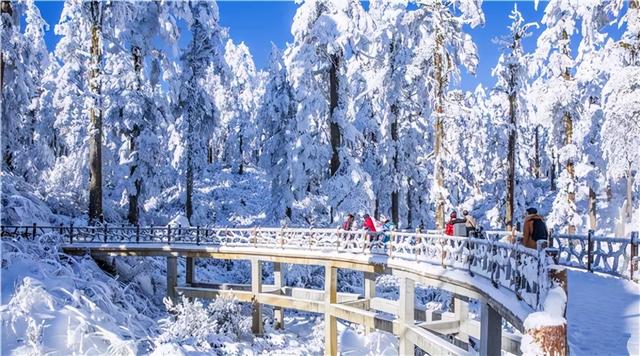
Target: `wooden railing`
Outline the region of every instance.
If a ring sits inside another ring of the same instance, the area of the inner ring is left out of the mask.
[[[519,298],[535,309],[538,305],[548,283],[543,271],[550,263],[541,252],[527,248],[522,245],[498,241],[510,233],[491,231],[486,233],[487,239],[448,236],[439,231],[411,232],[385,232],[371,233],[364,231],[347,231],[336,229],[264,228],[216,228],[160,226],[143,227],[139,226],[32,226],[1,226],[2,236],[32,238],[38,234],[53,233],[62,236],[64,242],[75,245],[95,243],[100,244],[189,244],[226,247],[242,247],[309,250],[325,253],[341,253],[362,254],[380,258],[393,258],[439,265],[445,268],[461,270],[488,280],[497,288],[501,286],[510,290]]]
[[[337,229],[265,228],[214,228],[170,226],[115,226],[111,225],[93,226],[33,226],[17,226],[5,225],[1,227],[1,235],[5,237],[32,238],[38,234],[55,233],[63,236],[65,242],[70,244],[95,243],[190,244],[235,247],[253,246],[257,248],[300,249],[342,253],[353,253],[394,258],[440,265],[445,268],[455,268],[488,279],[496,287],[501,286],[513,291],[518,298],[535,308],[540,304],[540,286],[547,282],[539,280],[545,275],[539,272],[548,264],[541,256],[540,252],[527,248],[518,243],[500,242],[511,233],[499,231],[486,232],[487,239],[446,236],[441,231],[431,230],[420,232],[387,232],[345,231]],[[558,260],[560,264],[614,275],[638,282],[638,246],[639,240],[637,231],[628,238],[595,236],[592,230],[586,235],[550,234],[549,245],[558,249]],[[516,234],[511,237],[517,239],[520,235]]]
[[[559,249],[559,260],[560,264],[579,268],[587,270],[591,272],[599,272],[609,274],[639,282],[638,263],[638,251],[639,239],[638,232],[632,232],[630,237],[626,238],[622,237],[613,237],[599,236],[595,235],[593,230],[590,230],[587,235],[576,235],[556,234],[552,232],[550,235],[550,245]]]

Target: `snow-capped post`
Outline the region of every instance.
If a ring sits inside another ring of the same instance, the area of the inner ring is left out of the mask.
[[[69,236],[70,244],[73,244],[73,222],[70,223],[69,232]]]
[[[590,272],[594,272],[592,271],[593,251],[593,244],[594,230],[590,229],[588,232],[587,239],[587,270]]]
[[[139,243],[140,239],[140,224],[138,224],[140,223],[136,224],[136,243]]]
[[[639,232],[634,230],[631,234],[630,249],[630,274],[629,279],[634,282],[634,274],[637,273],[637,269],[636,264],[640,264],[640,261],[637,260],[638,256],[638,247],[640,242],[639,239]]]
[[[544,300],[541,304],[540,311],[530,314],[524,321],[525,334],[522,339],[521,350],[523,354],[568,355],[566,308],[568,286],[567,273],[565,268],[556,264],[549,264],[550,259],[557,263],[559,255],[559,250],[555,248],[546,248],[540,256],[544,274],[541,279],[541,285],[538,289],[543,288],[548,289],[544,295]]]

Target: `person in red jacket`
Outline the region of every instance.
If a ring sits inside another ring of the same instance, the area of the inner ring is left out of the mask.
[[[376,231],[375,225],[372,218],[368,215],[370,214],[365,214],[363,218],[364,218],[363,224],[363,228],[371,232],[375,233]]]
[[[457,213],[458,212],[454,211],[450,213],[450,219],[447,223],[445,227],[445,235],[453,236],[454,234],[454,225],[458,223],[465,223],[465,219],[458,219],[457,217]]]

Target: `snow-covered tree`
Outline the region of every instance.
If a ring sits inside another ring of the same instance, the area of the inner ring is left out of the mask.
[[[553,210],[549,220],[551,226],[567,226],[569,233],[574,233],[581,222],[575,202],[576,189],[575,172],[575,163],[579,153],[574,140],[574,124],[580,113],[580,94],[574,78],[575,60],[571,54],[571,39],[576,33],[579,3],[575,1],[552,0],[547,4],[542,22],[545,27],[538,39],[535,60],[541,75],[533,86],[534,94],[541,99],[537,104],[537,115],[550,132],[551,146],[547,148],[565,169],[561,172],[557,182],[552,182],[553,187],[555,183],[559,189],[553,205]]]
[[[504,52],[499,58],[497,66],[493,70],[492,75],[498,79],[493,93],[508,102],[508,108],[505,114],[508,125],[507,160],[506,189],[504,222],[507,230],[511,230],[514,222],[515,198],[517,145],[519,126],[524,124],[523,119],[527,117],[526,89],[528,77],[528,68],[527,64],[530,59],[525,53],[522,47],[522,41],[531,35],[528,29],[536,24],[526,24],[517,7],[516,3],[509,17],[513,21],[509,28],[509,35],[501,38],[498,42],[503,48]]]
[[[62,36],[56,47],[56,57],[62,64],[58,76],[58,83],[53,105],[58,113],[54,126],[63,138],[68,155],[59,157],[51,174],[51,188],[57,191],[71,191],[75,196],[74,201],[83,205],[87,196],[79,192],[88,180],[88,216],[90,222],[103,218],[103,127],[105,96],[103,92],[105,60],[105,51],[108,55],[116,43],[115,38],[132,14],[132,2],[111,2],[68,0],[64,6],[59,24],[55,28],[57,34]]]
[[[225,160],[233,166],[234,171],[242,175],[245,165],[250,161],[256,147],[256,121],[255,123],[257,102],[262,95],[259,84],[259,77],[248,47],[243,43],[236,45],[230,38],[225,45],[225,59],[228,70],[228,78],[225,82],[225,94],[222,98],[223,102],[222,110],[225,124],[222,128],[225,132],[223,147]]]
[[[293,196],[291,189],[291,143],[294,139],[291,126],[295,109],[291,89],[289,84],[285,65],[281,51],[273,44],[269,61],[268,74],[268,80],[265,87],[265,92],[259,107],[258,120],[261,126],[261,135],[264,139],[261,150],[261,164],[271,178],[271,200],[273,205],[275,218],[279,219],[285,216],[291,220]]]
[[[174,162],[178,163],[179,172],[185,176],[184,196],[186,217],[192,223],[194,176],[199,173],[206,162],[207,139],[211,135],[214,123],[214,106],[213,99],[207,93],[204,83],[208,69],[211,65],[215,70],[220,70],[224,61],[222,39],[225,35],[223,30],[219,25],[219,15],[216,3],[208,1],[192,1],[188,3],[190,13],[188,24],[191,34],[191,40],[181,57],[182,63],[181,84],[179,90],[179,98],[176,109],[177,115],[175,127],[181,139],[175,150]]]
[[[166,127],[166,120],[169,115],[168,104],[160,82],[161,68],[160,62],[165,55],[163,49],[154,47],[153,39],[162,38],[170,46],[175,40],[175,19],[168,12],[167,5],[153,2],[131,2],[122,28],[113,37],[114,43],[106,54],[106,61],[104,81],[105,109],[105,146],[109,157],[105,157],[105,175],[111,183],[107,193],[112,195],[112,200],[128,207],[127,220],[133,224],[138,222],[140,206],[146,196],[157,194],[164,167],[167,163],[165,132],[161,131]],[[145,71],[145,64],[149,64],[149,68]]]
[[[406,21],[410,24],[410,30],[413,36],[414,55],[411,62],[420,70],[427,81],[428,97],[433,108],[431,112],[434,121],[433,140],[433,183],[430,191],[431,199],[435,206],[435,221],[438,228],[444,228],[444,212],[448,191],[445,185],[444,164],[456,154],[452,152],[446,152],[443,148],[443,142],[448,139],[444,130],[445,106],[450,83],[459,76],[460,67],[464,66],[469,72],[474,73],[478,62],[476,47],[469,34],[465,33],[463,27],[467,25],[474,27],[484,22],[484,15],[481,8],[481,0],[447,1],[415,1],[419,6],[417,10],[411,12]]]
[[[609,79],[602,90],[604,114],[605,119],[601,131],[603,153],[607,163],[607,174],[613,178],[625,177],[627,181],[625,213],[626,222],[630,222],[633,209],[633,183],[635,179],[637,185],[640,166],[640,106],[640,1],[632,0],[623,19],[627,24],[626,30],[616,45],[610,48],[608,60],[614,63]]]
[[[334,218],[333,210],[369,210],[373,196],[370,186],[370,178],[355,161],[350,149],[362,137],[346,116],[348,81],[345,75],[345,69],[351,57],[361,43],[368,21],[366,13],[359,1],[313,0],[302,3],[293,19],[292,30],[295,43],[286,50],[285,57],[294,99],[297,103],[294,132],[297,138],[293,145],[292,174],[292,188],[297,201],[308,195],[320,196],[323,192],[328,199],[330,221]]]
[[[33,0],[26,1],[3,1],[0,7],[1,26],[0,53],[0,100],[2,123],[2,164],[3,168],[23,177],[29,181],[36,182],[47,158],[46,146],[42,146],[36,131],[38,124],[38,103],[44,72],[49,64],[49,58],[44,41],[44,32],[48,26],[42,17]],[[21,20],[25,23],[24,31],[21,31]]]

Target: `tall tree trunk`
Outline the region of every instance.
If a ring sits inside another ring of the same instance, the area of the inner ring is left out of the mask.
[[[3,121],[8,119],[4,97],[5,64],[4,54],[0,52],[0,102],[3,106],[0,109],[0,114]],[[3,160],[9,170],[12,170],[12,155],[8,145],[4,142],[2,149]],[[4,0],[0,2],[0,16],[4,17],[6,13],[10,17],[14,16],[11,4],[11,1]],[[11,19],[8,23],[2,23],[1,31],[12,31],[13,23]],[[9,125],[2,121],[2,130],[6,130]],[[3,134],[6,138],[7,133]]]
[[[393,162],[394,171],[393,174],[394,177],[399,177],[399,159],[398,150],[399,152],[398,143],[399,139],[398,130],[397,112],[398,112],[397,106],[395,104],[391,106],[391,112],[394,118],[391,124],[391,135],[394,149]],[[394,224],[398,227],[399,217],[399,182],[394,180],[393,186],[393,190],[391,194],[391,218]]]
[[[595,230],[597,227],[597,223],[596,206],[597,202],[596,198],[596,194],[592,187],[589,187],[589,213],[590,229]]]
[[[209,140],[207,147],[207,160],[208,164],[212,164],[213,162],[213,146],[212,148],[211,140]]]
[[[573,159],[569,159],[566,164],[566,168],[571,184],[569,189],[567,193],[568,198],[568,202],[570,206],[575,206],[575,169]],[[573,121],[571,117],[568,113],[565,113],[564,119],[566,140],[564,144],[568,145],[572,143],[573,131]],[[575,234],[576,230],[576,226],[571,222],[568,227],[568,234]]]
[[[240,154],[239,155],[240,163],[239,167],[238,174],[241,175],[243,174],[244,170],[243,143],[243,135],[241,131],[239,134],[239,150]]]
[[[412,208],[411,191],[412,193],[411,184],[411,178],[407,178],[407,228],[411,229],[412,225],[412,218],[413,220],[412,212]],[[398,225],[396,224],[396,226],[400,226]]]
[[[568,191],[567,192],[569,206],[575,206],[575,172],[573,159],[569,159],[566,163],[566,170],[571,183]],[[573,144],[573,119],[569,112],[565,112],[563,116],[565,136],[565,146]],[[569,39],[568,34],[564,29],[561,34],[565,43],[562,49],[563,54],[568,57],[570,57],[570,49],[567,43]],[[572,81],[572,76],[568,67],[563,71],[562,76],[565,81]],[[576,231],[576,226],[570,223],[568,227],[568,233],[573,235]]]
[[[139,209],[138,205],[142,182],[140,177],[137,177],[134,182],[135,192],[128,194],[129,201],[128,220],[130,224],[137,224],[139,217]],[[132,58],[136,75],[135,88],[136,91],[140,92],[142,85],[141,81],[142,81],[141,75],[143,64],[143,59],[141,49],[136,46],[132,46]],[[137,148],[136,142],[141,130],[136,123],[129,134],[130,146],[130,152],[133,153]],[[134,160],[131,165],[129,178],[134,177],[138,167],[139,154],[134,154]]]
[[[334,117],[334,112],[338,105],[338,67],[340,59],[338,55],[331,55],[331,64],[329,76],[330,94],[329,106],[330,124],[330,139],[332,151],[332,155],[330,165],[330,175],[334,176],[337,172],[340,166],[339,149],[341,142],[341,135],[339,126]],[[333,223],[334,214],[333,211],[333,207],[330,207],[330,222]]]
[[[435,123],[434,164],[435,182],[435,188],[437,189],[435,221],[437,229],[443,229],[445,220],[444,213],[444,198],[442,192],[444,189],[444,169],[441,156],[444,136],[443,120],[444,112],[445,90],[446,85],[443,73],[445,72],[443,59],[441,54],[441,50],[443,42],[443,37],[439,32],[436,36],[436,50],[434,58],[434,64],[436,88]]]
[[[508,142],[507,177],[507,192],[505,208],[505,221],[507,231],[511,231],[513,225],[514,203],[515,181],[515,168],[517,124],[516,118],[517,108],[517,98],[514,68],[510,68],[509,95],[509,116],[510,126]]]
[[[539,134],[539,130],[540,126],[536,125],[534,137],[535,150],[534,165],[533,174],[534,172],[534,176],[537,180],[540,176],[540,155]]]
[[[630,162],[627,170],[626,177],[626,198],[625,221],[626,223],[630,223],[632,218],[633,206],[633,183],[634,173],[631,169],[631,164]]]
[[[377,196],[376,195],[375,202],[374,213],[374,217],[377,221],[379,218],[379,200]]]
[[[335,122],[334,113],[338,105],[338,78],[337,73],[339,61],[340,59],[338,55],[332,55],[331,59],[330,76],[329,74],[330,86],[329,114],[330,116],[330,138],[332,150],[332,154],[330,170],[331,176],[335,175],[338,170],[340,165],[339,150],[341,143],[341,133],[338,124]]]
[[[193,186],[194,182],[193,165],[192,159],[193,153],[193,146],[191,142],[192,138],[188,138],[187,156],[186,179],[186,191],[185,212],[186,216],[190,223],[193,211]],[[189,137],[193,134],[192,129],[191,121],[190,119],[188,126]]]
[[[93,103],[89,113],[91,125],[89,147],[89,165],[90,171],[89,194],[89,221],[93,222],[97,219],[102,220],[103,213],[102,204],[102,117],[101,102],[100,98],[101,94],[100,72],[101,66],[101,50],[100,46],[101,28],[101,15],[100,2],[94,1],[89,4],[91,11],[92,22],[91,33],[91,46],[90,50],[91,58],[91,68],[89,72],[89,83],[91,94],[93,98]]]
[[[556,189],[556,161],[555,150],[552,149],[551,160],[550,170],[549,172],[551,189],[553,191],[557,190]]]

